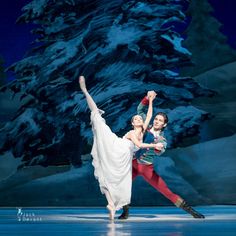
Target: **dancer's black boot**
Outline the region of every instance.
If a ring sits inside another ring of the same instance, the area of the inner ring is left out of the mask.
[[[129,215],[129,205],[125,205],[124,207],[123,205],[123,210],[122,214],[117,218],[119,219],[128,219]]]
[[[205,218],[205,216],[195,210],[190,206],[183,200],[179,206],[181,208],[186,211],[186,212],[190,214],[195,218]]]

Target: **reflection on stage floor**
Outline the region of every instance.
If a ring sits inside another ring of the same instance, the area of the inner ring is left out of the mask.
[[[231,236],[236,236],[236,206],[202,206],[195,208],[205,215],[206,219],[195,219],[181,210],[175,207],[131,207],[130,212],[130,216],[128,220],[118,220],[119,212],[117,212],[115,221],[111,222],[108,218],[108,214],[105,208],[96,208],[92,207],[88,208],[5,208],[0,208],[0,235],[22,235],[26,236],[33,235],[39,236],[56,235],[77,235],[90,236],[94,235],[115,236],[128,236],[132,235],[143,236],[149,235],[162,236],[190,236],[194,235]]]

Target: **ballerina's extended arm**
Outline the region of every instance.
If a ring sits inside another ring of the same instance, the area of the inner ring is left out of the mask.
[[[155,99],[156,95],[157,94],[153,91],[149,91],[148,94],[149,104],[147,113],[144,123],[143,128],[143,132],[145,132],[151,120],[153,113],[153,100]]]
[[[127,138],[131,140],[137,147],[142,148],[153,148],[158,149],[161,147],[157,144],[150,143],[152,144],[150,144],[141,142],[137,137],[134,131],[132,131],[128,133],[128,137]]]

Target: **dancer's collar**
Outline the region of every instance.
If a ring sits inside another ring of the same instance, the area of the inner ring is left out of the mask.
[[[154,136],[155,137],[159,136],[161,132],[161,130],[155,130],[153,126],[150,130],[150,131]]]

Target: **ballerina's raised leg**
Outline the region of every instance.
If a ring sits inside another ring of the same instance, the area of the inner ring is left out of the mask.
[[[96,103],[94,101],[90,95],[87,90],[84,76],[80,76],[79,79],[79,81],[80,87],[86,98],[87,102],[88,105],[91,111],[98,110]]]
[[[87,90],[84,76],[80,76],[79,79],[79,81],[80,87],[86,98],[87,103],[91,111],[91,112],[97,110],[98,110],[96,103],[94,101]],[[115,212],[115,206],[110,195],[109,191],[105,189],[103,190],[106,197],[108,203],[107,208],[109,212],[109,216],[110,220],[114,220]]]

